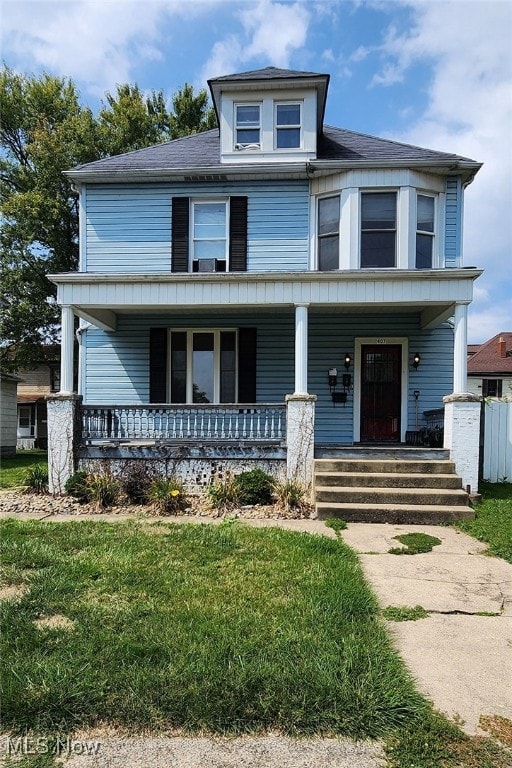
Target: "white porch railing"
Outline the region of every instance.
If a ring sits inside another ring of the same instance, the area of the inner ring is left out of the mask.
[[[279,404],[266,404],[213,405],[209,404],[179,405],[143,405],[109,406],[83,405],[81,409],[82,444],[100,441],[157,440],[199,441],[205,440],[220,441],[266,441],[279,442],[285,440],[286,426],[286,405]]]

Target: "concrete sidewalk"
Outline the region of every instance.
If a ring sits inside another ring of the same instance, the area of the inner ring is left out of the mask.
[[[478,724],[481,715],[499,715],[512,719],[512,565],[501,559],[484,555],[485,545],[451,527],[371,524],[352,524],[342,533],[344,541],[359,553],[363,569],[382,606],[421,606],[429,612],[429,617],[415,621],[388,622],[399,652],[415,678],[421,691],[434,702],[435,707],[451,718],[463,718],[463,730],[470,734],[479,733]],[[400,545],[393,537],[408,532],[423,532],[441,539],[442,543],[428,553],[410,556],[387,555],[389,549]]]

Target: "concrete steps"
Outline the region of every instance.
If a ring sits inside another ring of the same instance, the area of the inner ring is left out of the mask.
[[[474,517],[473,510],[469,507],[467,494],[462,488],[461,479],[455,474],[454,465],[440,452],[428,458],[405,452],[401,454],[395,450],[394,457],[390,457],[381,449],[373,455],[366,448],[359,459],[354,457],[358,454],[353,449],[347,458],[324,458],[315,460],[314,471],[314,491],[317,517],[321,519],[336,517],[348,521],[422,524],[436,524]]]

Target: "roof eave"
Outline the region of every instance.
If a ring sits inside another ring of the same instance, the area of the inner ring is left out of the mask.
[[[72,169],[64,172],[67,178],[76,183],[91,182],[105,183],[123,181],[164,181],[168,180],[197,181],[219,181],[248,175],[258,177],[272,175],[293,176],[301,178],[309,178],[357,168],[411,168],[443,171],[450,175],[462,175],[466,185],[470,182],[481,166],[481,164],[461,160],[431,159],[406,159],[370,160],[313,160],[308,162],[249,164],[219,164],[211,166],[203,166],[176,168],[126,169]]]

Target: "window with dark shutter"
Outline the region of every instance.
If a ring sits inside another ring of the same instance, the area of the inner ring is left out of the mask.
[[[150,328],[150,334],[149,355],[150,387],[150,403],[165,403],[167,399],[167,328]]]
[[[230,271],[247,271],[247,197],[243,196],[235,196],[230,198],[229,248],[229,267]]]
[[[257,362],[256,358],[257,350],[257,328],[239,328],[238,335],[238,401],[241,403],[256,403],[256,378]]]
[[[172,202],[172,260],[171,264],[172,272],[188,272],[189,264],[189,197],[173,197]]]

